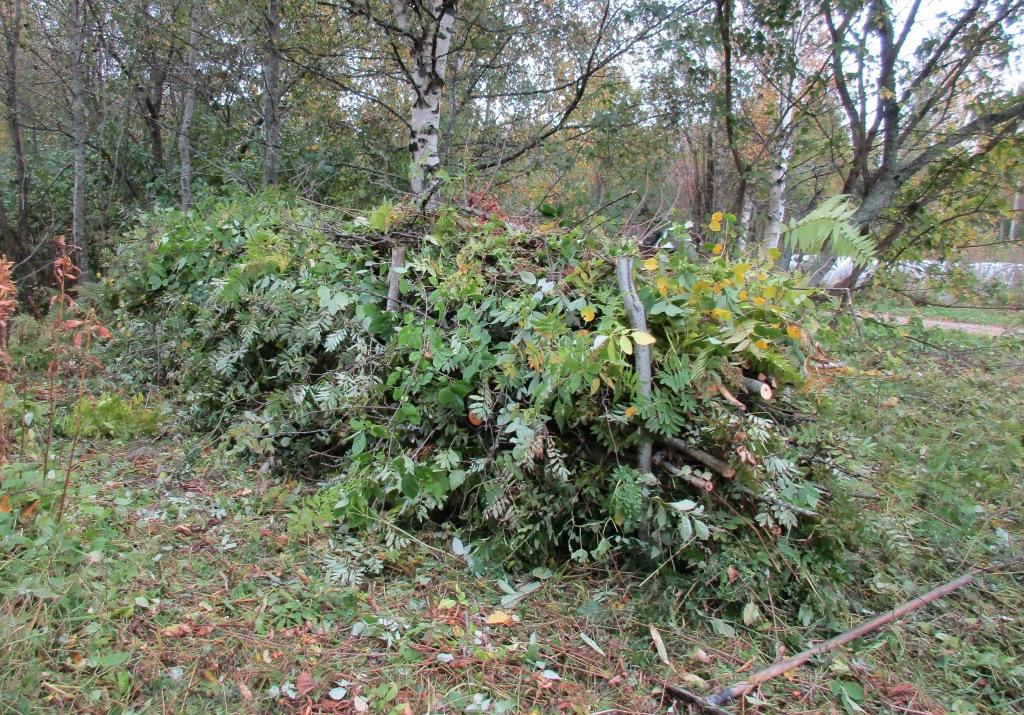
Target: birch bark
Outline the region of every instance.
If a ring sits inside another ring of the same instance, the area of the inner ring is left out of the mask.
[[[86,130],[84,84],[85,66],[85,0],[73,0],[71,22],[72,27],[71,48],[72,128],[74,149],[73,168],[72,225],[72,244],[77,250],[77,258],[83,281],[88,278],[89,270],[86,248],[85,212],[86,186]]]
[[[181,202],[182,211],[187,213],[192,203],[191,125],[195,106],[197,75],[197,47],[199,36],[200,0],[192,0],[190,7],[190,23],[185,60],[186,72],[188,73],[186,90],[183,101],[182,119],[178,137],[179,141]]]

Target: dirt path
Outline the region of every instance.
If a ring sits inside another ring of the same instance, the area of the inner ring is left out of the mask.
[[[1020,329],[1010,326],[1005,326],[965,322],[950,320],[921,318],[925,327],[960,331],[977,335],[994,336],[1019,333]],[[903,325],[908,324],[910,320],[910,316],[885,313],[881,314],[866,313],[858,313],[862,317],[872,318],[886,322],[892,322]]]

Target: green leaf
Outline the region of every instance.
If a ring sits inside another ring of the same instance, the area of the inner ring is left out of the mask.
[[[99,656],[93,656],[92,660],[96,668],[110,668],[120,666],[129,660],[131,656],[130,652],[116,651],[112,651]]]
[[[365,432],[361,431],[354,436],[351,451],[352,455],[359,455],[364,451],[367,443],[367,440]]]
[[[416,499],[419,493],[419,484],[414,470],[403,475],[401,479],[400,486],[403,494],[410,500]]]
[[[717,634],[729,638],[736,638],[736,632],[732,625],[721,619],[717,618],[712,618],[710,621],[711,629]]]

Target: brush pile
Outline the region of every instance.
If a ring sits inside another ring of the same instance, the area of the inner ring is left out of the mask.
[[[702,558],[731,535],[755,529],[778,537],[817,521],[821,494],[787,442],[788,393],[798,394],[817,309],[795,278],[754,260],[730,261],[714,252],[698,261],[680,251],[641,256],[624,240],[590,227],[514,227],[447,207],[431,218],[390,203],[362,216],[331,212],[278,194],[209,202],[188,215],[167,211],[149,215],[120,250],[118,292],[112,293],[138,372],[176,386],[193,423],[220,436],[224,449],[247,456],[253,465],[321,481],[325,516],[349,528],[372,528],[381,523],[449,522],[475,547],[475,558],[492,563],[536,563],[560,553],[584,562],[626,557],[652,565]],[[385,310],[391,271],[400,273],[398,305]],[[405,248],[404,266],[391,267],[391,248]]]

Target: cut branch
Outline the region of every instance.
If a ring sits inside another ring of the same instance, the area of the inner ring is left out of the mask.
[[[401,275],[400,271],[404,266],[404,261],[405,247],[397,245],[392,248],[389,275],[389,285],[387,297],[386,308],[386,312],[394,312],[398,307],[400,300],[400,296],[399,292]]]
[[[773,391],[770,385],[757,379],[744,376],[741,379],[741,383],[748,392],[759,395],[763,400],[771,400],[773,397]]]
[[[712,471],[727,479],[735,478],[736,470],[727,463],[698,448],[690,446],[680,439],[672,437],[662,437],[657,440],[664,446],[691,458],[699,462]]]
[[[619,289],[631,326],[634,330],[647,333],[647,326],[644,306],[636,291],[633,279],[633,259],[626,256],[618,256],[615,263]],[[650,400],[652,384],[651,354],[649,345],[635,344],[634,349],[634,361],[638,393],[644,401]],[[652,466],[652,443],[648,434],[642,437],[638,450],[638,468],[645,473],[651,472]]]
[[[673,477],[685,482],[703,491],[708,492],[714,491],[714,484],[709,480],[703,479],[692,474],[687,473],[668,462],[665,453],[659,452],[653,456],[653,462],[656,466],[660,466]]]

